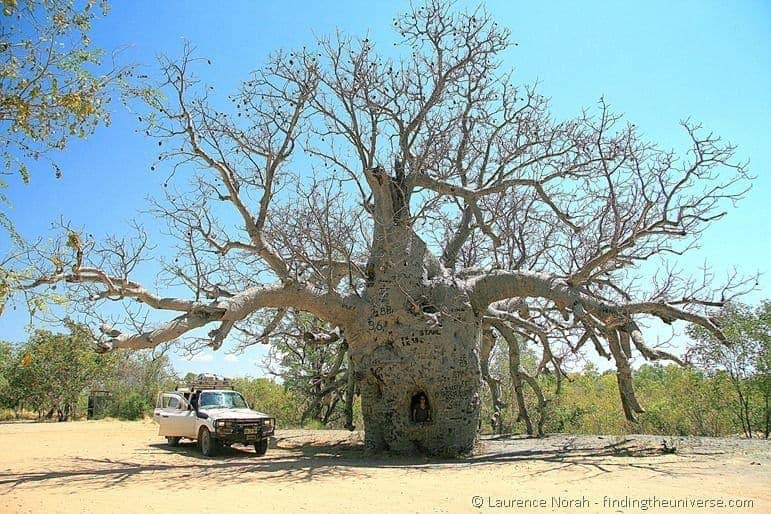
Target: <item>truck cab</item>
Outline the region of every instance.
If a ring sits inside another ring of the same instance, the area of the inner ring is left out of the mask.
[[[253,445],[257,456],[264,455],[275,430],[275,418],[263,413],[250,409],[243,396],[232,388],[229,380],[213,375],[200,375],[188,386],[159,394],[153,416],[159,427],[159,435],[165,436],[170,446],[176,446],[182,438],[197,440],[202,453],[206,456],[215,455],[221,447],[234,444]]]

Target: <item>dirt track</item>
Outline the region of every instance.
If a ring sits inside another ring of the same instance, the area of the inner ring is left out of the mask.
[[[676,440],[676,454],[662,454],[662,437],[552,436],[539,441],[519,438],[484,439],[477,456],[459,461],[375,457],[365,455],[359,434],[334,431],[282,431],[266,456],[258,459],[251,450],[229,449],[217,458],[203,458],[192,443],[169,449],[152,422],[98,421],[94,422],[0,425],[3,453],[0,459],[0,513],[99,512],[161,512],[165,513],[236,512],[391,512],[505,512],[771,512],[771,442],[703,439]],[[752,500],[752,507],[717,507],[717,501]],[[705,504],[666,508],[661,501],[700,501]],[[629,505],[633,500],[658,503]]]

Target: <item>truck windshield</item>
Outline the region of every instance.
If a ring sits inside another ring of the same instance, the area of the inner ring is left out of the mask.
[[[234,391],[225,391],[223,392],[201,392],[199,400],[199,408],[249,408],[241,395]]]

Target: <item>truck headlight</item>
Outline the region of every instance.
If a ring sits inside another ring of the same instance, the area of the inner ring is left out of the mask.
[[[268,429],[272,429],[273,427],[273,420],[271,419],[265,419],[263,423],[264,428]]]
[[[226,421],[224,420],[217,420],[216,422],[216,426],[218,427],[222,427],[226,426]]]

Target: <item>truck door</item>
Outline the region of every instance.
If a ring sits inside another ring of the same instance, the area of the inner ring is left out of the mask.
[[[169,414],[169,418],[175,431],[176,435],[189,438],[197,438],[196,425],[197,427],[197,418],[195,410],[191,406],[189,402],[184,398],[180,398],[180,402],[176,409],[170,410]]]
[[[189,412],[187,403],[181,395],[176,393],[162,393],[159,397],[156,408],[154,411],[154,419],[159,425],[159,435],[164,436],[189,437],[188,431],[185,428],[185,415]],[[193,412],[193,420],[195,415]]]

